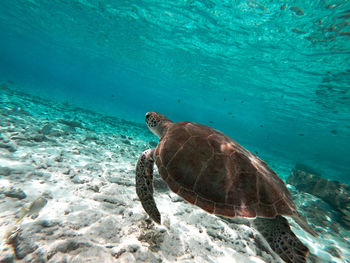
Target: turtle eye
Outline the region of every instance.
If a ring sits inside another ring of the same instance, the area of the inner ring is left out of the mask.
[[[149,113],[147,113],[145,117],[147,120],[149,118],[151,114]]]

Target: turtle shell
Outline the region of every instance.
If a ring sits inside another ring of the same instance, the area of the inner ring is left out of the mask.
[[[278,214],[290,216],[297,214],[296,207],[293,202],[291,195],[283,181],[279,178],[275,172],[268,167],[266,163],[224,134],[207,126],[190,122],[178,122],[170,126],[160,140],[155,152],[156,163],[160,174],[172,191],[176,193],[189,202],[198,206],[208,212],[228,217],[236,216],[254,218],[258,216],[272,218]]]

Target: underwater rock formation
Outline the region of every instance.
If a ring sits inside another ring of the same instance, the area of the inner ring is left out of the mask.
[[[340,213],[340,217],[339,221],[343,224],[348,228],[350,228],[350,186],[339,182],[326,179],[320,176],[298,168],[294,168],[291,172],[290,176],[287,180],[287,183],[294,185],[297,189],[311,194],[320,198],[332,206],[336,210]]]

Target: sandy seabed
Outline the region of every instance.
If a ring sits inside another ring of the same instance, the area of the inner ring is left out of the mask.
[[[39,98],[3,86],[0,92],[0,240],[1,245],[0,262],[194,262],[283,262],[272,250],[262,235],[251,226],[251,221],[242,219],[228,220],[208,214],[199,208],[187,203],[169,190],[156,171],[154,180],[155,190],[155,198],[162,216],[163,225],[155,225],[143,210],[135,191],[135,165],[140,154],[145,150],[157,146],[157,139],[148,130],[146,126],[113,117],[106,116],[69,105]],[[320,234],[318,238],[312,237],[290,220],[293,231],[310,250],[309,262],[350,262],[350,233],[332,218],[333,214],[330,207],[321,200],[309,194],[299,192],[289,186],[299,210]],[[16,220],[20,215],[22,206],[28,207],[31,202],[42,195],[49,201],[36,218],[26,217],[16,225]]]

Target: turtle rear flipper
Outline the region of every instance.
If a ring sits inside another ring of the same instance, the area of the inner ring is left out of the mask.
[[[153,197],[153,176],[154,158],[153,160],[154,149],[150,149],[143,152],[140,157],[137,164],[136,171],[136,192],[139,198],[144,209],[151,218],[154,221],[159,224],[161,223],[161,217]]]
[[[309,251],[307,247],[300,241],[292,231],[287,220],[279,215],[274,218],[258,218],[254,220],[254,225],[257,229],[264,237],[267,241],[272,249],[287,263],[305,263],[307,262],[306,258]]]

